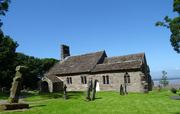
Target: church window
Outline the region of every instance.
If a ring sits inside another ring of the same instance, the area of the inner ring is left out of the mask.
[[[87,84],[87,80],[86,76],[81,76],[81,84]]]
[[[109,83],[109,76],[106,76],[106,81],[108,85]]]
[[[67,84],[72,84],[72,78],[71,77],[67,77],[66,82],[67,80]]]
[[[103,84],[109,84],[109,76],[103,76]]]
[[[72,84],[72,78],[70,76],[70,84]]]
[[[105,84],[105,76],[103,76],[103,84]]]

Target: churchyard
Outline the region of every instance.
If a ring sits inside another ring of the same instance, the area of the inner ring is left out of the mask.
[[[171,89],[162,89],[162,92],[158,92],[157,95],[155,91],[151,91],[147,94],[135,93],[129,93],[125,95],[119,95],[120,93],[119,92],[111,91],[105,91],[97,92],[96,95],[95,99],[96,100],[87,102],[85,101],[86,97],[86,92],[84,91],[73,91],[75,92],[68,91],[67,94],[69,98],[70,99],[66,100],[62,99],[63,93],[64,92],[52,93],[48,93],[40,94],[24,99],[25,102],[29,102],[29,104],[30,108],[22,111],[21,114],[54,114],[63,113],[67,114],[74,113],[72,114],[81,113],[113,113],[134,114],[141,114],[147,113],[151,114],[153,113],[158,114],[156,113],[173,114],[179,114],[180,112],[180,100],[175,100],[170,98],[170,96],[179,96],[180,94],[180,90],[177,91],[177,94],[173,94],[172,92],[167,92]],[[49,101],[45,101],[38,103],[34,102],[36,101],[47,100],[47,99],[51,99]],[[13,112],[10,111],[9,113],[17,114],[21,112]],[[6,95],[1,93],[0,99],[2,99],[3,95]]]

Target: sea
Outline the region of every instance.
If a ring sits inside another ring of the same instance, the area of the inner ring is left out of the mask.
[[[180,85],[180,78],[169,78],[168,81],[169,81],[169,85]],[[161,79],[153,79],[154,85],[159,85],[160,84],[159,81]]]

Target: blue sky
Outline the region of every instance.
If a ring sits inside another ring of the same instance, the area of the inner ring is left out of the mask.
[[[40,58],[53,58],[60,59],[60,45],[63,44],[70,46],[70,51],[71,55],[76,55],[104,50],[105,50],[108,56],[108,57],[124,55],[145,52],[147,60],[151,70],[151,74],[153,78],[160,78],[162,75],[162,70],[166,71],[168,77],[180,77],[180,54],[177,54],[173,49],[170,43],[170,37],[171,33],[169,29],[161,27],[155,27],[155,23],[162,20],[167,15],[172,18],[177,17],[178,14],[172,12],[173,8],[173,0],[149,0],[148,2],[145,0],[50,0],[13,0],[10,5],[9,12],[7,12],[5,17],[1,17],[4,24],[2,29],[6,35],[10,35],[11,38],[18,42],[19,46],[16,52],[21,52],[27,55],[34,56]]]

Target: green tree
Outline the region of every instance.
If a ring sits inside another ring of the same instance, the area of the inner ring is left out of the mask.
[[[51,69],[58,61],[59,63],[59,60],[51,58],[43,58],[45,59],[41,59],[42,64],[41,65],[41,70],[40,75],[42,78],[44,73],[45,74],[49,69],[50,71],[50,67]]]
[[[173,19],[172,19],[167,16],[165,16],[164,20],[166,21],[164,22],[159,21],[154,25],[158,26],[162,26],[165,27],[170,28],[171,33],[172,33],[170,38],[171,44],[176,52],[179,53],[180,53],[180,0],[174,0],[173,7],[173,12],[177,12],[179,15],[179,16]]]
[[[27,71],[24,77],[24,79],[23,86],[24,84],[26,88],[35,89],[37,89],[38,85],[38,82],[45,72],[46,72],[58,62],[58,60],[52,58],[48,58],[42,59],[36,58],[32,56],[25,55],[25,54],[17,52],[19,53],[17,53],[16,64],[15,62],[14,66],[23,65],[21,66],[26,66],[28,70]]]
[[[9,87],[11,86],[12,78],[14,77],[15,71],[15,67],[13,66],[15,61],[16,55],[16,51],[15,53],[17,46],[18,48],[18,43],[14,41],[9,36],[5,36],[4,38],[4,35],[1,29],[0,31],[0,85],[3,86]]]
[[[160,79],[159,83],[163,85],[164,87],[169,84],[169,81],[167,81],[167,77],[166,74],[168,73],[163,70],[162,73],[163,74],[161,79]]]
[[[7,12],[9,7],[9,2],[10,4],[11,0],[0,0],[0,15],[1,15],[5,16],[5,12]],[[3,23],[1,22],[1,18],[0,20],[0,27],[1,27]]]

